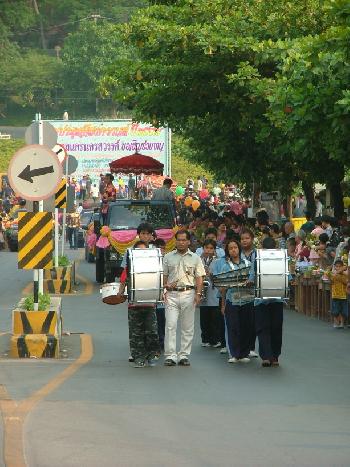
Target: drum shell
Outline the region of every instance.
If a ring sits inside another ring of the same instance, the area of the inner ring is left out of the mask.
[[[126,297],[118,297],[119,287],[120,289],[120,285],[121,284],[113,282],[115,283],[109,283],[105,284],[101,287],[100,291],[102,295],[102,301],[107,304],[112,305],[114,305],[122,303],[126,300]]]
[[[273,298],[284,299],[288,298],[289,289],[288,285],[289,277],[288,259],[287,250],[280,250],[270,249],[272,250],[258,249],[256,255],[256,297],[262,299]]]
[[[153,304],[162,301],[163,289],[163,258],[160,249],[153,248],[151,249],[132,249],[128,250],[128,284],[129,282],[128,294],[129,302],[133,303],[148,304],[146,303]]]

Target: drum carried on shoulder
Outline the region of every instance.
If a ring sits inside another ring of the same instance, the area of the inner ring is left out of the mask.
[[[113,305],[125,302],[128,297],[129,303],[142,304],[155,304],[162,301],[163,291],[163,259],[161,250],[156,248],[144,249],[133,249],[131,248],[127,250],[127,269],[128,273],[127,288],[127,296],[118,296],[119,288],[119,283],[114,283],[104,284],[101,289],[102,297],[102,302]]]
[[[263,299],[272,298],[287,299],[289,295],[289,270],[287,250],[269,249],[258,249],[256,256],[256,297]]]
[[[255,285],[255,298],[266,299],[272,298],[281,299],[287,299],[289,295],[289,267],[287,250],[271,249],[257,249],[256,254]],[[218,274],[213,276],[213,283],[216,287],[233,288],[241,289],[242,293],[244,288],[247,284],[250,271],[250,267],[246,267],[237,270],[233,270],[223,273]]]
[[[128,249],[128,298],[130,303],[156,303],[162,301],[163,289],[163,258],[160,249],[154,248],[149,249]]]

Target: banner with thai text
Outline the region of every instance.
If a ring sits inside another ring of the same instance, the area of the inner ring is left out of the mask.
[[[63,144],[67,152],[78,160],[78,167],[73,176],[79,176],[87,174],[95,178],[101,173],[109,172],[109,163],[120,158],[137,153],[152,157],[164,164],[164,175],[170,174],[170,157],[169,138],[170,130],[166,128],[156,128],[149,124],[139,123],[128,120],[96,121],[77,121],[49,120],[58,133],[58,144]]]

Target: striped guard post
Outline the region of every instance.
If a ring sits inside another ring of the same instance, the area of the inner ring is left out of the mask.
[[[18,269],[49,269],[53,267],[53,221],[51,213],[43,212],[36,213],[28,212],[20,212],[18,223]]]
[[[11,337],[10,356],[13,358],[28,358],[32,357],[43,358],[58,358],[59,352],[59,342],[56,336],[48,334],[24,334],[22,335],[15,335]]]
[[[55,208],[66,208],[67,206],[67,186],[66,179],[62,179],[62,180],[55,194]]]
[[[48,311],[25,311],[13,310],[13,323],[12,330],[13,334],[17,335],[28,334],[48,334],[57,335],[57,315],[56,311],[52,310]]]
[[[61,294],[66,294],[71,292],[71,281],[69,280],[59,280],[61,279],[54,280],[50,280],[52,279],[47,280],[45,279],[43,284],[44,290],[45,293],[54,294],[56,295]]]
[[[44,275],[44,279],[48,279],[61,280],[71,281],[71,278],[72,266],[68,266],[62,267],[63,266],[59,266],[58,267],[54,267],[54,268],[49,270],[45,270]]]

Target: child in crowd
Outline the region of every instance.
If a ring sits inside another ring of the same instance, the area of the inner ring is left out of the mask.
[[[156,312],[158,331],[159,341],[160,347],[164,352],[165,325],[166,323],[165,316],[165,308],[164,303],[157,303],[156,308]],[[164,240],[160,238],[157,238],[154,242],[153,244],[155,248],[159,248],[161,251],[163,257],[166,254],[165,249],[166,244]]]
[[[218,290],[213,286],[211,276],[211,267],[212,263],[217,257],[216,253],[217,247],[216,241],[212,239],[208,239],[204,241],[201,257],[206,274],[204,281],[205,282],[204,289],[204,296],[200,306],[200,322],[202,342],[202,347],[209,347],[211,346],[217,348],[221,346],[220,337],[220,318],[219,303]]]
[[[3,225],[3,220],[1,216],[0,218],[0,250],[3,250],[5,247],[5,241]]]
[[[160,352],[159,339],[157,331],[157,324],[156,313],[154,304],[138,304],[128,303],[128,310],[129,334],[129,343],[132,360],[135,368],[144,368],[148,363],[151,367],[155,358],[159,356]],[[124,295],[126,285],[128,268],[126,265],[120,278],[120,287],[118,295]],[[147,249],[148,245],[143,241],[137,241],[133,248],[136,249],[140,248]]]
[[[347,288],[347,272],[344,271],[344,266],[343,261],[339,259],[334,262],[334,269],[330,276],[332,287],[331,292],[332,300],[331,313],[333,317],[334,321],[333,326],[335,328],[344,328],[344,321],[348,316]]]

